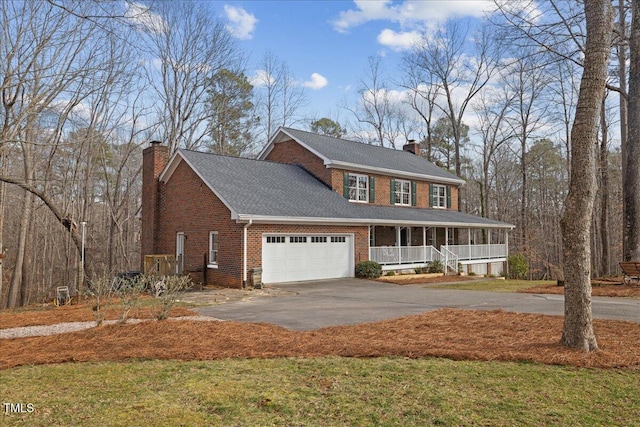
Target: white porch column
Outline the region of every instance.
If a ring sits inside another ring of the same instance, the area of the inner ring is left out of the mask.
[[[472,251],[471,244],[471,228],[468,228],[468,259],[471,259],[471,249]],[[474,234],[475,236],[475,233]]]
[[[422,262],[426,262],[427,256],[426,249],[427,245],[426,234],[426,228],[427,227],[423,226],[423,258]]]
[[[401,230],[400,226],[396,226],[396,245],[398,253],[398,261],[399,265],[402,261],[401,256]]]

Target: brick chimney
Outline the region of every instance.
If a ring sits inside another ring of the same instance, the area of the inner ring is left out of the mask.
[[[411,152],[412,153],[419,156],[421,154],[420,151],[420,144],[415,141],[416,140],[410,139],[412,140],[407,140],[407,142],[403,147],[403,151]]]
[[[144,256],[156,253],[157,234],[159,223],[159,207],[160,197],[158,177],[168,162],[169,158],[169,147],[158,141],[151,141],[150,146],[143,150],[142,187],[141,221],[141,270],[144,266]]]

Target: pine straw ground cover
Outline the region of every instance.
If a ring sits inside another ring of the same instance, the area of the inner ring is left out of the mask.
[[[263,358],[336,356],[365,358],[384,356],[398,356],[411,358],[444,357],[457,360],[506,361],[529,361],[550,364],[608,368],[621,367],[636,369],[640,368],[640,324],[621,321],[595,320],[594,325],[601,350],[591,354],[568,350],[558,344],[562,327],[562,317],[531,314],[519,314],[500,311],[471,311],[444,309],[432,312],[389,320],[352,326],[331,327],[313,331],[292,331],[274,325],[233,322],[165,321],[152,321],[136,324],[122,324],[106,325],[83,331],[43,337],[5,339],[0,341],[0,369],[30,364],[138,359],[208,360],[226,358]]]
[[[50,304],[37,305],[18,310],[6,310],[0,312],[0,328],[4,329],[29,326],[48,325],[64,322],[71,322],[94,321],[96,318],[90,306],[92,302],[88,300],[83,300],[66,306],[54,307]],[[142,296],[141,301],[141,306],[133,308],[128,314],[128,318],[143,319],[153,318],[157,309],[151,305],[153,298],[149,296]],[[105,320],[117,320],[122,314],[123,310],[116,299],[112,299],[106,309]],[[184,306],[174,306],[169,314],[174,317],[198,315]]]

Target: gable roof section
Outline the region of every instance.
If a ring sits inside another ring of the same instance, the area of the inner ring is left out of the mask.
[[[264,159],[271,150],[274,144],[290,138],[322,159],[327,167],[335,167],[366,172],[373,172],[388,175],[429,180],[439,182],[461,185],[465,182],[455,175],[439,167],[422,157],[406,151],[386,148],[294,129],[281,127],[260,154],[258,159]]]
[[[509,224],[453,211],[370,205],[350,202],[300,167],[292,165],[183,150],[178,150],[159,178],[163,181],[168,181],[180,162],[184,161],[231,211],[231,218],[235,220],[272,223],[345,224],[359,225],[394,224],[422,226],[450,226],[501,228],[514,228]]]

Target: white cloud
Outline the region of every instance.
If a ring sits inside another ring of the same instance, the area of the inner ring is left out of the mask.
[[[303,83],[302,85],[305,87],[312,88],[310,89],[316,90],[320,89],[328,85],[328,81],[325,77],[318,73],[312,73],[311,78],[311,80]]]
[[[224,9],[229,23],[226,28],[228,29],[233,36],[239,39],[246,40],[251,39],[257,23],[258,23],[258,19],[252,14],[240,7],[224,5]]]
[[[251,85],[255,87],[263,87],[270,83],[274,83],[274,78],[265,70],[256,70],[255,74],[249,80]]]
[[[132,3],[126,2],[125,5],[126,9],[125,14],[125,18],[129,19],[137,27],[141,30],[156,33],[164,33],[167,29],[167,24],[161,16],[150,11],[150,8],[140,3]]]
[[[397,51],[410,49],[415,43],[421,39],[422,35],[418,31],[402,32],[396,32],[390,29],[385,29],[377,36],[377,41],[382,45]]]
[[[395,3],[390,0],[380,0],[376,1],[364,0],[354,0],[356,8],[341,12],[333,22],[334,30],[341,32],[346,32],[352,28],[370,21],[381,20],[397,23],[404,27],[421,26],[431,22],[446,20],[453,17],[480,17],[486,12],[493,10],[494,1],[488,0],[429,1],[417,0],[406,0],[400,3]]]

